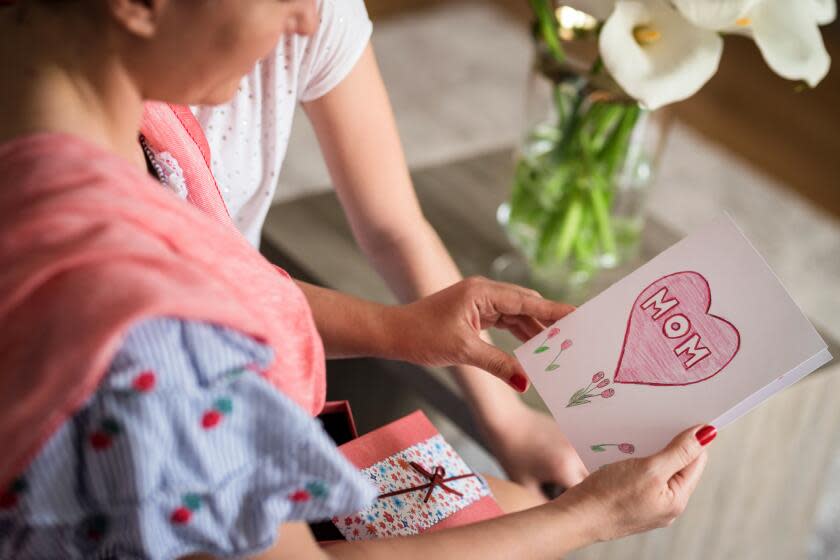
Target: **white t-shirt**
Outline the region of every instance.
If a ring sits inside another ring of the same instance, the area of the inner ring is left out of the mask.
[[[363,0],[319,0],[320,24],[312,37],[283,37],[271,55],[259,62],[251,73],[244,78],[234,99],[223,105],[211,107],[194,107],[193,111],[207,136],[211,151],[211,166],[230,213],[239,229],[253,245],[258,246],[262,226],[276,190],[278,176],[286,153],[296,105],[323,96],[341,82],[355,65],[370,40],[372,28]]]

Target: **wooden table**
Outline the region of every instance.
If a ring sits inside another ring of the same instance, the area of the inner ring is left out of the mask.
[[[840,367],[830,366],[780,395],[724,431],[712,447],[710,466],[687,513],[669,529],[591,547],[576,554],[575,558],[712,560],[717,559],[803,559],[814,530],[814,516],[830,460],[840,445],[840,409],[833,397],[840,394]],[[495,220],[496,210],[508,193],[512,168],[509,151],[501,151],[415,172],[412,177],[425,213],[465,275],[491,275],[494,260],[511,249]],[[334,193],[325,193],[277,205],[270,212],[264,232],[264,252],[299,275],[326,286],[374,300],[392,302],[392,295],[358,250]],[[435,406],[472,437],[479,438],[453,383],[441,372],[436,372],[432,383],[411,365],[371,361],[332,364],[330,386],[344,398],[353,393],[355,402],[366,398],[377,405],[356,410],[363,429],[381,424],[380,413],[388,419],[417,405],[401,406],[395,394],[411,395]],[[618,278],[678,240],[676,234],[656,221],[649,221],[643,237],[640,258],[609,275]],[[516,345],[511,336],[501,334],[493,338],[508,351]],[[533,390],[524,397],[533,406],[545,408]],[[361,367],[366,370],[365,382],[351,373]],[[831,353],[840,357],[840,345],[830,340]]]

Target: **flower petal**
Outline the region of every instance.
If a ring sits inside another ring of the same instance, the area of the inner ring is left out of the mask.
[[[715,30],[728,29],[736,26],[739,20],[743,20],[749,11],[762,0],[673,0],[674,5],[687,19],[696,25],[708,29]]]
[[[836,0],[810,0],[816,20],[819,25],[826,25],[832,22],[836,19]]]
[[[765,0],[751,12],[753,36],[767,64],[779,75],[790,80],[803,80],[813,87],[817,85],[827,73],[830,65],[830,57],[826,49],[813,13],[807,9],[802,9],[802,4],[785,0]]]
[[[716,72],[724,43],[717,33],[693,25],[662,0],[620,0],[602,28],[599,40],[601,57],[613,77],[625,91],[651,110],[691,96]],[[658,40],[643,46],[637,41],[634,32],[642,26],[657,32]]]

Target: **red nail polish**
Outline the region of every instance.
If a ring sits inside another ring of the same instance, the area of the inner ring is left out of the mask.
[[[698,441],[702,446],[706,445],[716,438],[717,432],[715,427],[710,425],[706,425],[696,432],[695,436]]]
[[[528,381],[526,377],[522,375],[517,373],[512,376],[509,381],[510,385],[516,390],[521,393],[525,392],[528,386]]]

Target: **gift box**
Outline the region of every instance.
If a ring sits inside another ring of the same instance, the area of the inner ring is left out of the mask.
[[[332,519],[333,525],[346,540],[357,540],[409,535],[472,523],[502,515],[502,511],[492,496],[485,480],[472,471],[420,410],[338,447],[353,464],[378,487],[380,495],[370,507],[362,511]]]

